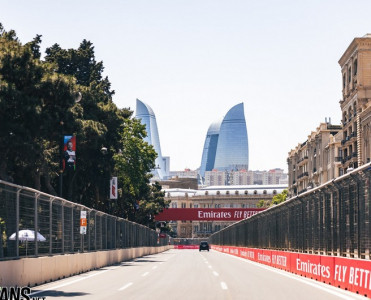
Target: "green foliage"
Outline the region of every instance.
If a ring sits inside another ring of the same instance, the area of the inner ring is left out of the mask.
[[[103,62],[96,62],[93,44],[84,39],[77,49],[63,49],[57,44],[47,49],[45,59],[41,60],[40,46],[42,37],[38,34],[32,41],[23,45],[17,38],[15,31],[5,31],[0,23],[0,151],[2,158],[0,162],[0,179],[31,187],[56,195],[58,190],[59,176],[63,176],[63,197],[99,210],[108,211],[109,177],[116,175],[119,180],[119,198],[114,208],[116,214],[153,227],[153,215],[168,205],[164,199],[159,185],[150,186],[149,181],[156,156],[154,149],[143,140],[146,135],[145,128],[138,120],[132,118],[132,111],[118,108],[112,101],[113,90],[107,76],[103,78]],[[60,173],[61,143],[63,134],[75,134],[77,139],[76,151],[77,159],[76,171]],[[77,95],[82,95],[82,100],[76,104]],[[101,150],[103,146],[109,150],[104,155]]]
[[[259,200],[257,204],[257,208],[268,208],[270,205],[271,201],[267,200]]]
[[[288,193],[288,191],[286,188],[283,192],[274,196],[271,203],[271,207],[273,205],[275,205],[279,204],[285,201],[287,197]]]
[[[274,196],[273,197],[271,201],[269,200],[262,200],[258,201],[257,206],[259,208],[267,208],[281,203],[285,201],[286,199],[288,194],[288,190],[286,188],[283,192]]]

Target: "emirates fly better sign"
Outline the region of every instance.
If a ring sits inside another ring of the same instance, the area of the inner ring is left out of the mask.
[[[213,209],[209,208],[170,208],[166,209],[155,217],[156,221],[173,221],[177,220],[200,221],[236,221],[248,218],[264,210],[263,208],[243,208],[239,209],[235,208],[217,208]]]

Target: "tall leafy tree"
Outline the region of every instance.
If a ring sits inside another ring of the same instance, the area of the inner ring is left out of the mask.
[[[169,204],[164,200],[160,185],[150,185],[149,181],[156,156],[154,149],[143,140],[146,134],[144,126],[137,120],[132,118],[132,112],[128,109],[119,109],[112,101],[113,92],[108,77],[103,77],[103,62],[96,62],[93,43],[83,40],[77,49],[63,49],[57,44],[47,49],[45,59],[41,60],[40,45],[42,36],[38,35],[31,41],[23,45],[18,39],[14,31],[5,31],[0,23],[0,153],[2,157],[0,164],[0,179],[9,180],[57,195],[59,178],[63,179],[63,196],[93,208],[112,212],[108,199],[109,178],[113,175],[117,175],[119,179],[120,195],[114,210],[118,215],[154,227],[153,216]],[[74,134],[77,138],[77,170],[62,174],[60,166],[62,139],[63,134]]]

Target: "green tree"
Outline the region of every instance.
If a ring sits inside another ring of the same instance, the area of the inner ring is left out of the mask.
[[[42,36],[38,35],[31,41],[22,45],[13,30],[5,31],[0,23],[0,151],[2,158],[0,165],[0,178],[31,187],[56,195],[59,178],[63,178],[63,196],[73,201],[104,211],[108,211],[108,190],[110,176],[117,175],[119,179],[120,195],[114,210],[119,216],[153,226],[153,216],[169,204],[164,199],[159,184],[149,185],[150,172],[154,167],[154,162],[157,155],[153,148],[143,140],[146,135],[145,128],[138,120],[132,118],[132,112],[128,109],[119,109],[112,101],[113,92],[108,77],[103,78],[103,62],[96,62],[93,44],[85,39],[77,49],[63,49],[57,44],[47,49],[45,59],[41,60],[40,45]],[[77,170],[62,174],[60,168],[62,138],[64,134],[74,134],[77,138]],[[82,95],[82,101],[76,102]],[[101,150],[107,148],[104,155]]]
[[[119,214],[132,220],[135,220],[140,206],[140,201],[145,201],[149,199],[150,191],[151,189],[149,184],[151,176],[150,172],[155,166],[154,162],[157,155],[153,147],[143,140],[146,136],[145,125],[141,124],[139,120],[135,119],[125,119],[124,126],[121,135],[121,152],[114,155],[115,167],[115,172],[118,176],[119,183],[121,187],[121,193],[117,209]]]
[[[286,201],[287,195],[288,195],[288,191],[286,188],[282,193],[278,194],[276,194],[273,198],[271,202],[271,205],[270,206],[279,204],[285,201]]]

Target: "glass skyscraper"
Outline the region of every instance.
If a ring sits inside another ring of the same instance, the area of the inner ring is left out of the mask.
[[[201,177],[205,177],[205,172],[215,169],[222,171],[248,169],[249,156],[248,145],[248,138],[243,103],[240,103],[231,108],[223,119],[210,125],[205,141],[202,157],[200,172]]]
[[[156,168],[152,171],[154,178],[162,180],[168,178],[170,173],[169,161],[170,161],[169,157],[164,157],[162,156],[160,143],[157,125],[156,118],[154,113],[151,107],[138,99],[136,101],[136,111],[135,118],[140,119],[142,124],[146,125],[147,136],[144,140],[148,143],[153,146],[158,155],[155,161]]]

